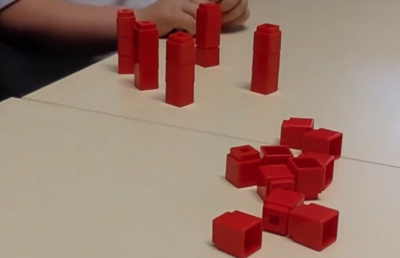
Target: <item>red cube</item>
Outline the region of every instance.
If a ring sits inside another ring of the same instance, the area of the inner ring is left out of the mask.
[[[177,85],[167,84],[166,87],[165,102],[170,105],[172,105],[178,107],[183,107],[192,104],[194,101],[194,84],[192,83],[188,85]]]
[[[326,154],[334,156],[336,160],[341,156],[342,142],[343,138],[343,134],[339,132],[334,131],[322,128],[316,130],[312,130],[303,135],[303,139],[302,152],[306,153],[307,152],[314,152]]]
[[[220,51],[219,47],[209,48],[203,48],[197,45],[196,50],[196,64],[204,68],[218,66],[220,61]]]
[[[304,134],[310,131],[314,128],[314,120],[309,118],[291,118],[288,120],[284,120],[282,123],[281,127],[281,131],[280,144],[284,145],[288,145],[290,148],[295,149],[301,149],[302,145],[303,139]]]
[[[194,84],[195,80],[195,63],[189,63],[185,65],[178,65],[174,63],[167,62],[166,64],[165,71],[165,78],[166,84],[175,85],[190,85]]]
[[[262,220],[263,218],[263,227],[264,231],[265,231],[285,236],[287,235],[289,212],[296,207],[304,204],[305,196],[301,193],[285,190],[277,188],[270,193],[264,200],[263,213]]]
[[[304,194],[306,200],[314,200],[318,199],[318,195],[322,192],[325,180],[325,169],[324,165],[319,162],[319,160],[314,157],[296,157],[288,160],[288,166],[292,172],[295,176],[296,184],[295,191],[299,192]]]
[[[317,251],[321,251],[336,241],[337,237],[339,215],[339,211],[319,205],[311,203],[312,204],[295,207],[289,214],[288,231],[289,237],[295,242],[315,250]]]
[[[236,187],[239,188],[243,188],[257,185],[258,173],[260,164],[261,166],[261,160],[259,152],[254,148],[249,145],[240,146],[231,148],[230,152],[227,156],[226,161],[226,171],[225,176],[226,180]]]
[[[257,192],[263,201],[274,189],[279,188],[287,190],[294,191],[295,189],[295,177],[287,165],[283,164],[277,165],[263,165],[259,167],[259,176],[257,184]]]
[[[166,62],[180,66],[190,64],[195,64],[195,44],[194,40],[192,36],[186,33],[182,32],[176,32],[178,33],[171,34],[168,38],[166,45]]]
[[[260,249],[262,245],[262,221],[260,218],[238,211],[234,211],[232,212],[227,212],[214,219],[212,223],[212,241],[217,249],[228,254],[238,258],[245,258],[251,255]]]
[[[282,34],[278,25],[270,24],[262,24],[260,25],[259,25],[254,33],[253,51],[258,54],[265,54],[267,55],[280,52],[281,48],[281,36]]]
[[[314,157],[320,161],[320,163],[324,165],[325,167],[325,179],[323,189],[324,190],[331,184],[333,180],[334,166],[335,157],[331,155],[324,154],[318,153],[309,152],[307,153],[303,153],[298,156],[301,157]]]
[[[277,91],[278,89],[279,77],[279,73],[271,74],[266,74],[262,72],[256,71],[258,70],[253,70],[252,73],[250,90],[253,92],[260,94],[267,95],[271,94]]]
[[[261,146],[261,153],[262,161],[263,165],[284,164],[286,164],[288,159],[293,157],[293,154],[287,145],[274,145],[272,146]]]
[[[279,72],[280,64],[280,53],[278,52],[279,53],[275,53],[268,55],[257,54],[255,53],[253,54],[252,69],[253,70],[263,73],[268,74],[274,74]]]

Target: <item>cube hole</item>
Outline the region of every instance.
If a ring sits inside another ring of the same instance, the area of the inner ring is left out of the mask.
[[[257,224],[252,227],[248,229],[245,233],[244,253],[245,253],[246,257],[249,254],[253,253],[261,247],[261,239],[262,229],[260,224]]]
[[[335,156],[336,158],[341,156],[341,150],[342,140],[342,136],[338,136],[340,137],[337,137],[332,140],[331,141],[329,147],[329,154]]]
[[[322,246],[325,247],[329,245],[335,241],[337,237],[338,218],[339,217],[335,216],[334,217],[325,222],[323,226]]]
[[[248,153],[252,150],[248,147],[244,147],[239,150],[243,153]]]
[[[322,166],[316,158],[311,158],[306,157],[308,158],[303,158],[293,159],[294,162],[298,168],[311,168],[322,167]]]
[[[292,153],[288,147],[286,146],[265,146],[261,148],[263,148],[263,152],[268,155],[288,155],[286,154],[292,155]]]
[[[279,225],[279,220],[280,222],[279,216],[275,215],[271,215],[273,214],[269,215],[268,220],[270,224],[277,226]]]

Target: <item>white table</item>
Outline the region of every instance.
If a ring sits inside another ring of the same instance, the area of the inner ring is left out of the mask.
[[[170,257],[219,258],[230,257],[210,246],[211,219],[224,212],[237,209],[257,216],[261,216],[261,202],[256,196],[254,188],[236,190],[223,179],[226,153],[231,146],[250,144],[258,148],[257,143],[201,133],[148,123],[144,123],[77,110],[20,100],[11,99],[0,104],[0,164],[0,205],[2,209],[0,217],[0,257],[9,258],[31,257],[52,258],[77,258],[144,257],[149,258]],[[320,204],[338,209],[341,213],[340,217],[338,241],[320,254],[284,238],[265,233],[263,237],[263,248],[252,258],[271,257],[311,258],[320,256],[335,258],[352,257],[356,258],[399,257],[400,225],[398,221],[400,207],[397,203],[400,192],[398,185],[400,178],[400,169],[342,159],[338,161],[333,184],[321,197]]]
[[[360,0],[350,1],[342,0],[330,1],[308,0],[296,1],[250,0],[252,16],[248,23],[248,30],[222,36],[221,51],[221,65],[216,68],[204,69],[197,67],[196,74],[195,105],[181,109],[164,104],[165,41],[160,44],[160,90],[150,92],[139,92],[133,87],[133,76],[121,76],[116,74],[117,60],[115,56],[93,66],[30,95],[26,98],[132,118],[258,141],[277,142],[282,120],[291,117],[315,117],[316,126],[340,131],[344,133],[343,157],[400,167],[400,136],[399,132],[400,90],[400,57],[397,50],[400,43],[398,13],[400,2],[395,0]],[[280,24],[283,32],[282,60],[280,78],[280,89],[278,93],[268,96],[253,94],[247,89],[250,78],[253,32],[257,25],[265,22]]]

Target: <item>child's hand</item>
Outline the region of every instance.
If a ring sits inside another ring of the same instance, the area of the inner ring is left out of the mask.
[[[160,0],[147,7],[135,11],[137,20],[148,20],[152,21],[156,24],[159,31],[159,36],[165,36],[174,29],[179,28],[185,29],[189,34],[194,35],[196,31],[196,14],[199,3],[205,3],[210,2],[207,0]]]
[[[228,28],[240,26],[244,24],[248,19],[250,15],[250,12],[248,6],[248,0],[212,0],[215,2],[219,2],[221,7],[222,15],[222,19],[223,27]]]

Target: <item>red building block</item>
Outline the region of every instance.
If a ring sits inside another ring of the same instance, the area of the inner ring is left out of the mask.
[[[284,145],[288,145],[291,149],[301,149],[302,145],[303,139],[304,134],[310,131],[314,128],[314,120],[309,118],[290,118],[289,120],[285,120],[282,122],[281,129],[280,144]]]
[[[183,107],[192,104],[194,101],[194,84],[182,86],[180,85],[173,85],[167,84],[166,87],[165,103],[172,105],[176,107]]]
[[[320,163],[324,165],[325,167],[325,179],[323,189],[324,190],[332,183],[333,179],[334,169],[334,165],[335,157],[331,155],[324,154],[318,153],[314,153],[310,152],[308,153],[303,153],[298,156],[301,157],[314,157],[320,161]]]
[[[267,74],[256,71],[252,71],[251,85],[250,88],[251,91],[259,94],[268,95],[273,93],[277,91],[278,89],[279,77],[279,73],[271,74]]]
[[[167,63],[175,64],[180,66],[183,65],[191,64],[195,63],[195,44],[194,40],[192,36],[186,33],[182,32],[178,32],[176,33],[170,34],[166,43],[166,59]]]
[[[295,191],[299,192],[304,194],[306,200],[314,200],[318,199],[318,196],[322,191],[325,181],[325,167],[314,157],[296,157],[288,160],[288,166],[292,172],[295,176],[296,180],[296,184]]]
[[[227,212],[214,219],[212,223],[212,241],[216,248],[221,251],[238,258],[245,258],[253,254],[261,248],[262,244],[262,221],[260,218],[238,211],[234,211],[232,212]]]
[[[117,12],[117,42],[118,64],[118,74],[134,74],[134,29],[136,21],[135,15],[133,9],[119,9]]]
[[[216,3],[200,3],[196,13],[196,28],[206,29],[211,30],[219,29],[220,30],[222,26],[222,15],[220,7],[220,5]]]
[[[226,180],[236,187],[239,188],[243,188],[257,185],[258,175],[259,171],[259,167],[261,164],[261,160],[259,152],[255,149],[249,145],[240,146],[231,148],[229,154],[227,154],[226,163],[226,169],[225,176]]]
[[[273,146],[261,146],[261,150],[262,164],[265,165],[282,164],[286,164],[288,159],[293,157],[293,154],[287,145],[275,145]]]
[[[196,49],[196,64],[204,68],[215,67],[213,66],[218,66],[220,62],[220,51],[219,47],[213,48],[204,48],[197,46]]]
[[[269,54],[271,55],[254,54],[252,64],[252,70],[260,73],[270,74],[274,74],[279,72],[280,64],[280,53],[278,52],[279,53]]]
[[[317,251],[321,251],[336,241],[338,228],[339,212],[336,210],[315,204],[312,204],[295,207],[289,214],[288,230],[288,234],[292,239],[295,242]]]
[[[263,24],[258,26],[257,27],[255,33],[254,31],[253,52],[256,54],[269,55],[277,53],[281,51],[281,40],[282,34],[279,26],[272,24]]]
[[[295,177],[287,165],[283,164],[277,165],[263,165],[259,167],[259,172],[257,186],[257,192],[263,201],[271,192],[277,188],[293,191],[295,190]]]
[[[305,153],[310,152],[314,152],[326,154],[334,156],[336,159],[340,158],[341,154],[343,135],[342,133],[322,128],[318,129],[312,130],[304,134],[303,139],[302,152]]]
[[[289,212],[294,208],[298,206],[303,205],[305,198],[303,194],[291,191],[280,189],[278,188],[274,190],[265,198],[263,208],[263,227],[264,231],[265,231],[285,236],[287,235],[288,225]]]
[[[158,53],[159,44],[158,40],[158,30],[154,22],[148,21],[140,21],[136,23],[135,31],[137,36],[136,38],[136,47],[137,51],[135,55],[135,86],[140,90],[149,90],[158,89],[158,82],[159,78],[158,67],[159,66]]]

